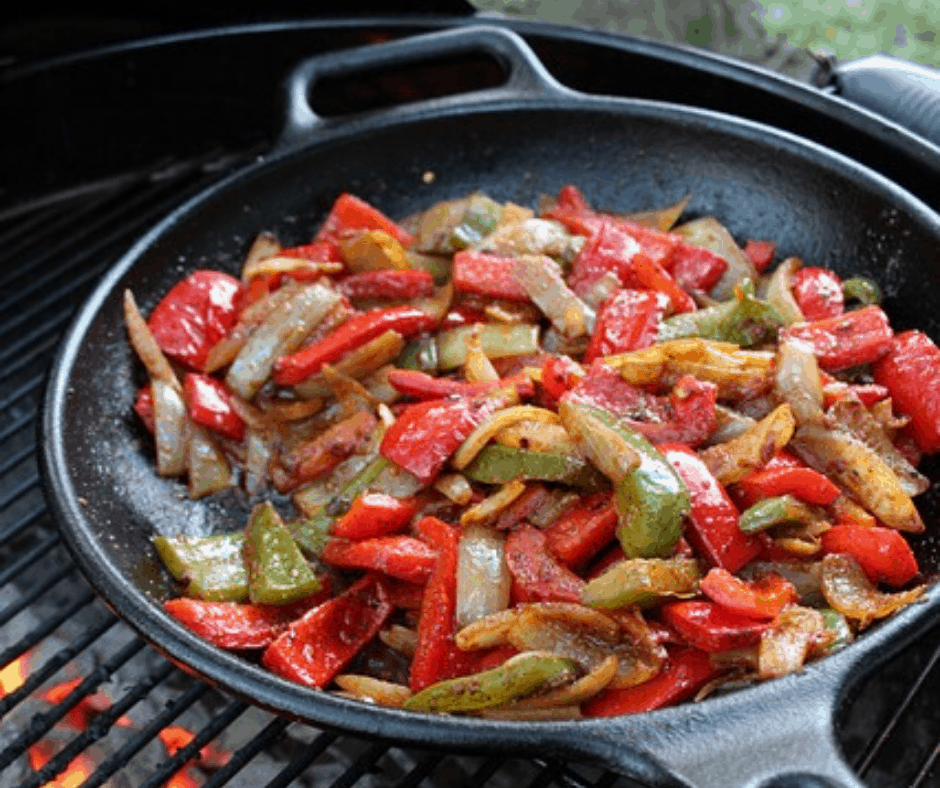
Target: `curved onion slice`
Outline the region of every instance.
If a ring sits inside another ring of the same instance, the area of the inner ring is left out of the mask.
[[[858,620],[863,628],[873,620],[886,617],[922,596],[926,589],[924,585],[896,593],[881,593],[871,582],[856,560],[848,554],[829,554],[822,559],[821,587],[824,596],[829,605],[847,618]]]
[[[576,296],[566,284],[556,263],[550,257],[535,255],[524,255],[519,257],[513,270],[515,277],[532,300],[549,319],[558,331],[568,338],[576,338],[593,332],[596,315],[593,309]]]
[[[496,443],[514,448],[540,452],[551,452],[576,456],[581,456],[580,448],[573,441],[563,426],[543,421],[533,420],[522,420],[502,428],[493,438]]]
[[[180,393],[182,388],[169,362],[160,348],[138,308],[132,293],[129,289],[124,291],[123,300],[124,317],[130,341],[132,346],[146,368],[153,382],[159,381],[167,384]]]
[[[658,229],[662,232],[668,232],[675,224],[692,199],[691,195],[688,195],[681,200],[674,204],[664,208],[626,214],[625,218],[640,224]]]
[[[374,678],[370,676],[355,674],[342,674],[335,677],[334,682],[348,695],[357,699],[372,702],[378,705],[393,708],[400,708],[412,694],[409,687],[399,684]]]
[[[333,371],[354,379],[359,380],[397,359],[405,344],[402,334],[389,329],[378,337],[347,353],[332,365]],[[326,374],[322,371],[297,384],[293,387],[296,394],[306,399],[330,395],[331,387],[326,379]]]
[[[589,460],[616,485],[640,464],[641,458],[634,448],[616,431],[566,401],[559,403],[558,413],[566,429]]]
[[[264,432],[260,432],[250,427],[246,434],[246,455],[244,483],[246,491],[249,495],[256,495],[261,493],[267,486],[269,480],[268,469],[270,462],[274,455],[274,448],[272,439]]]
[[[734,285],[746,278],[757,280],[757,273],[752,263],[735,241],[727,229],[714,217],[709,216],[684,223],[671,231],[683,237],[689,244],[705,247],[718,254],[729,264],[721,279],[710,291],[710,295],[719,300],[726,300],[732,298]]]
[[[772,458],[775,452],[787,445],[794,433],[795,421],[788,404],[782,404],[739,436],[725,443],[709,447],[700,453],[701,458],[718,481],[725,485],[739,481],[754,470],[761,468]]]
[[[436,320],[442,320],[449,310],[453,299],[453,285],[450,280],[444,285],[438,287],[433,294],[424,298],[416,299],[411,304],[425,312]]]
[[[467,357],[464,363],[464,376],[467,381],[472,383],[497,381],[500,377],[492,363],[483,351],[479,338],[479,334],[476,330],[468,340],[468,348]],[[482,324],[476,324],[475,328],[482,328]]]
[[[451,460],[452,466],[460,470],[466,468],[487,442],[503,428],[520,420],[536,420],[554,424],[560,424],[559,416],[552,411],[534,406],[524,405],[519,405],[496,411],[478,425],[464,441],[454,454]],[[515,392],[514,386],[510,391]]]
[[[743,434],[755,424],[757,420],[717,403],[715,407],[717,426],[705,443],[709,446],[727,442]]]
[[[197,425],[190,423],[187,445],[188,490],[190,498],[194,500],[230,487],[232,480],[231,469],[222,452],[205,431]]]
[[[508,644],[508,634],[514,625],[520,610],[515,608],[502,611],[489,615],[466,626],[457,632],[454,637],[455,644],[462,650],[474,650]]]
[[[791,257],[786,259],[778,265],[770,279],[767,290],[766,299],[782,316],[787,326],[806,320],[792,293],[792,277],[802,266],[802,259]]]
[[[245,264],[242,271],[242,278],[246,281],[264,275],[302,273],[304,281],[308,281],[319,275],[326,275],[337,274],[343,271],[344,265],[338,262],[316,262],[297,257],[274,255]]]
[[[818,426],[809,425],[798,428],[789,445],[810,466],[842,485],[868,510],[887,525],[902,531],[921,533],[924,529],[924,523],[911,498],[904,490],[896,474],[875,452],[849,433],[839,430],[829,430]]]
[[[464,626],[508,607],[511,579],[505,559],[505,534],[483,525],[471,524],[464,527],[460,537],[456,583],[456,622]]]
[[[514,709],[548,709],[576,705],[596,695],[609,685],[618,674],[619,662],[616,655],[612,654],[597,665],[595,669],[568,685],[543,693],[537,693],[519,701],[514,705]]]
[[[435,482],[433,486],[436,490],[442,494],[454,503],[460,505],[465,505],[469,503],[473,496],[473,491],[468,481],[463,475],[456,473],[441,475]]]
[[[487,523],[495,519],[497,515],[505,509],[525,491],[525,483],[518,478],[503,485],[499,490],[463,512],[460,518],[460,524],[465,527],[474,524]]]
[[[758,676],[763,679],[779,677],[801,669],[812,649],[824,647],[832,638],[832,634],[826,629],[824,616],[819,610],[793,605],[782,610],[772,625],[762,634],[758,654]]]
[[[398,624],[393,624],[386,628],[379,631],[378,636],[381,641],[388,647],[409,658],[413,657],[417,646],[417,631]]]
[[[804,343],[794,339],[786,339],[778,346],[775,382],[777,394],[789,404],[794,417],[799,424],[821,424],[823,420],[823,387],[816,358],[811,349]]]
[[[242,282],[247,282],[251,278],[250,271],[260,260],[282,253],[283,248],[277,236],[270,232],[265,231],[258,234],[252,242],[242,266],[241,275]]]
[[[173,476],[182,474],[186,469],[187,424],[186,406],[179,391],[170,383],[165,380],[153,379],[151,386],[154,404],[155,441],[157,458],[156,465],[157,473],[163,476]]]

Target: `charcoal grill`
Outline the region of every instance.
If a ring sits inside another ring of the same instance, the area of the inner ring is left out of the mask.
[[[35,432],[46,370],[72,314],[103,273],[160,216],[273,144],[280,80],[291,64],[309,53],[463,23],[463,17],[424,17],[253,24],[168,36],[79,57],[43,58],[5,69],[0,86],[4,107],[31,107],[31,123],[8,128],[5,191],[0,198],[0,575],[0,786],[45,786],[68,767],[74,785],[97,786],[359,786],[637,786],[635,782],[584,764],[561,762],[548,753],[538,759],[423,751],[305,727],[222,696],[157,655],[103,607],[70,560],[46,508],[35,453]],[[882,171],[928,201],[940,167],[938,153],[895,128],[800,86],[742,65],[626,38],[517,21],[508,25],[525,36],[558,79],[587,92],[653,96],[667,88],[675,100],[741,114],[817,139]],[[935,628],[864,683],[840,713],[839,737],[848,761],[869,786],[940,786],[940,716],[934,702],[940,683],[940,628]],[[336,94],[375,104],[397,99],[403,84],[390,81]],[[178,727],[189,734],[172,756],[164,733]],[[434,90],[420,75],[403,75],[408,90]],[[127,139],[128,145],[101,144],[103,122],[108,124],[107,140]]]

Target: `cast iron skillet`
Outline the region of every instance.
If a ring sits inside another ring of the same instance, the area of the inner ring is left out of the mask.
[[[234,491],[191,503],[181,483],[155,476],[150,441],[130,411],[143,374],[126,341],[121,315],[121,292],[130,287],[146,315],[175,281],[199,266],[237,271],[249,241],[261,230],[274,230],[287,244],[307,241],[339,192],[348,190],[401,217],[437,201],[481,189],[498,199],[529,203],[569,182],[580,185],[593,205],[624,211],[666,204],[693,193],[688,215],[716,214],[737,238],[774,238],[781,254],[876,278],[886,291],[885,307],[898,329],[916,326],[940,337],[940,217],[894,184],[842,156],[788,134],[727,116],[658,102],[588,97],[555,83],[518,35],[483,25],[318,58],[301,65],[289,80],[288,125],[278,149],[175,211],[137,243],[104,279],[67,333],[49,381],[42,424],[43,467],[48,493],[67,542],[87,576],[109,605],[161,651],[217,686],[283,715],[359,733],[454,750],[483,750],[595,759],[654,786],[679,784],[712,788],[770,784],[772,776],[803,775],[807,784],[861,786],[840,755],[832,732],[835,712],[855,683],[936,621],[938,588],[849,648],[796,674],[735,694],[632,717],[552,723],[510,723],[413,714],[368,706],[289,683],[234,655],[212,648],[167,617],[159,605],[173,590],[150,545],[154,533],[203,535],[242,527],[252,502]],[[321,78],[437,57],[484,51],[504,65],[509,76],[502,87],[336,120],[318,119],[306,100],[312,85]],[[922,564],[931,575],[938,569],[938,531],[914,541]],[[929,493],[920,500],[927,523],[938,521],[937,495]]]

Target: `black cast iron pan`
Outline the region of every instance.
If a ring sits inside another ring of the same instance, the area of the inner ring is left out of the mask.
[[[274,230],[287,244],[307,241],[340,191],[352,191],[396,217],[479,188],[498,199],[529,203],[567,183],[577,183],[594,205],[624,211],[666,204],[692,193],[689,215],[716,214],[737,238],[774,238],[781,254],[876,278],[886,291],[885,307],[898,329],[917,326],[940,338],[940,216],[888,180],[837,154],[788,134],[723,115],[658,102],[588,97],[555,83],[518,35],[495,27],[471,27],[314,59],[300,66],[289,81],[288,122],[281,144],[270,154],[181,207],[140,240],[105,278],[69,330],[50,378],[42,423],[43,467],[48,493],[67,542],[87,576],[109,605],[161,651],[219,687],[284,715],[362,734],[456,750],[481,750],[596,759],[652,786],[679,784],[707,788],[765,785],[774,777],[803,775],[802,785],[861,785],[839,754],[833,731],[835,711],[855,682],[936,622],[940,592],[933,586],[924,603],[912,606],[850,647],[800,673],[740,693],[632,717],[552,723],[510,723],[420,715],[375,708],[288,683],[246,660],[210,647],[164,615],[159,603],[173,591],[150,546],[153,534],[210,534],[242,527],[252,502],[234,491],[191,503],[181,483],[154,475],[151,445],[130,411],[142,375],[125,338],[120,293],[129,286],[146,314],[181,275],[201,266],[237,271],[250,240],[261,230]],[[336,120],[318,118],[307,103],[311,84],[332,76],[470,52],[489,54],[508,70],[504,86]],[[934,492],[920,499],[925,520],[936,525],[914,542],[923,567],[933,575],[940,566],[940,505]],[[934,465],[926,470],[935,482],[940,476]]]

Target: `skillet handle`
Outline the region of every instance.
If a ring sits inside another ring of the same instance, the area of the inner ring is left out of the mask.
[[[278,146],[293,147],[306,141],[314,132],[341,124],[346,132],[360,118],[386,115],[390,118],[404,114],[411,114],[457,102],[474,105],[518,99],[571,96],[574,92],[557,81],[548,71],[522,37],[511,31],[491,25],[475,25],[400,39],[396,41],[329,53],[311,58],[300,63],[287,79],[287,119]],[[314,84],[326,77],[347,77],[358,73],[413,64],[444,57],[450,57],[483,53],[494,58],[506,72],[506,81],[498,87],[488,88],[337,118],[325,118],[316,114],[308,101]]]
[[[940,146],[940,70],[889,55],[874,55],[835,66],[830,79],[838,95],[884,116]]]

